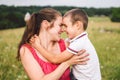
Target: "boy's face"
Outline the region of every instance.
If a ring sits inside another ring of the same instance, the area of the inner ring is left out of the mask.
[[[62,22],[63,26],[63,29],[66,33],[68,36],[68,38],[73,39],[75,37],[76,37],[78,30],[79,29],[77,29],[75,24],[73,25],[71,21],[71,17],[69,16],[65,16],[67,17],[63,17],[63,24]]]

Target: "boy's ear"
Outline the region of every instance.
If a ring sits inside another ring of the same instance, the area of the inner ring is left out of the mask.
[[[76,27],[79,29],[83,27],[83,23],[80,21],[76,21]]]
[[[50,26],[50,22],[46,21],[48,20],[43,20],[42,23],[42,27],[43,25],[45,29],[48,29]]]

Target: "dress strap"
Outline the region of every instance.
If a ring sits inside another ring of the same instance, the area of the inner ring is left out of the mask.
[[[27,47],[30,51],[32,54],[34,58],[34,60],[35,58],[38,63],[39,63],[40,59],[41,60],[38,56],[34,48],[32,47],[28,44],[24,44],[23,46]]]
[[[62,53],[65,49],[66,51],[66,46],[64,40],[62,39],[60,39],[58,43],[59,43],[60,49]]]

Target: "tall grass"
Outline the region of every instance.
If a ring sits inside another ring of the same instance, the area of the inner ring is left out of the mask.
[[[26,80],[27,78],[27,76],[26,76],[22,67],[21,63],[17,61],[15,57],[16,57],[17,51],[17,47],[23,33],[23,30],[25,29],[21,28],[19,29],[14,29],[4,30],[0,31],[0,80]]]
[[[103,18],[90,18],[90,21],[88,29],[89,35],[91,40],[96,48],[96,49],[98,53],[101,65],[101,69],[102,75],[103,80],[120,80],[119,73],[120,75],[120,63],[119,65],[120,60],[119,55],[120,57],[120,23],[113,23],[108,19],[110,18],[101,17]]]
[[[119,73],[120,75],[120,63],[119,65],[120,60],[119,55],[120,57],[120,23],[114,23],[109,20],[109,18],[105,17],[91,17],[93,18],[89,18],[89,25],[87,30],[89,34],[89,37],[95,47],[99,57],[102,76],[102,80],[120,80]],[[16,29],[2,30],[0,32],[0,80],[28,80],[28,77],[27,77],[21,64],[21,62],[20,62],[15,59],[17,52],[17,47],[22,35],[24,31],[24,28],[18,28],[20,29]],[[64,34],[62,34],[62,37],[64,38],[67,36]]]

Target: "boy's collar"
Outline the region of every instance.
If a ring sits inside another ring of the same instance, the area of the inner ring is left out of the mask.
[[[86,35],[88,35],[86,31],[83,32],[74,38],[69,41],[70,43],[77,39],[78,39]]]

